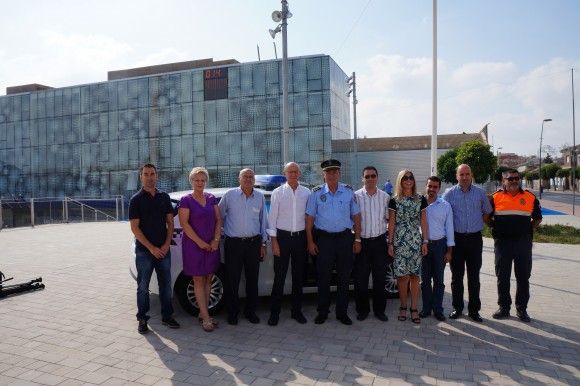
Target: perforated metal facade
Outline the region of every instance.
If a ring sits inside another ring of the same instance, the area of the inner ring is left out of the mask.
[[[167,191],[189,189],[188,172],[194,166],[205,166],[210,171],[210,185],[216,187],[236,185],[239,169],[252,166],[258,174],[279,174],[281,167],[281,129],[282,121],[281,60],[227,65],[228,88],[227,99],[204,100],[204,69],[199,69],[12,95],[0,96],[0,197],[44,197],[81,196],[104,197],[118,194],[129,195],[139,187],[137,170],[144,162],[153,162],[158,166],[160,188]],[[289,157],[302,165],[305,181],[319,181],[319,162],[331,155],[331,139],[349,138],[350,128],[349,101],[345,94],[345,74],[328,55],[291,58],[289,62]]]

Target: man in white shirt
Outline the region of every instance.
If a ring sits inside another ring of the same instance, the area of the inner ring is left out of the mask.
[[[283,167],[287,182],[274,190],[271,196],[271,206],[268,218],[270,226],[268,232],[272,241],[272,250],[274,258],[274,270],[275,276],[271,294],[271,313],[267,324],[274,326],[278,324],[285,281],[290,259],[292,263],[292,278],[291,317],[301,324],[308,322],[302,312],[302,291],[307,257],[307,246],[305,228],[306,206],[310,193],[309,189],[299,184],[299,180],[301,173],[299,165],[294,162],[290,162]]]
[[[388,206],[390,198],[389,194],[382,190],[377,188],[378,174],[377,169],[373,166],[366,166],[363,170],[362,179],[364,187],[356,191],[355,195],[361,211],[361,240],[354,240],[362,243],[361,253],[355,257],[355,296],[357,316],[357,320],[361,321],[366,319],[370,311],[368,286],[369,276],[372,272],[373,282],[372,294],[374,315],[381,321],[387,321],[388,319],[385,313],[386,301],[385,282],[388,262],[387,243]]]

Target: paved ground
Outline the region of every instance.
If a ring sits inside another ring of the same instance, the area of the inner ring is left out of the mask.
[[[530,311],[533,322],[525,325],[513,317],[503,322],[489,318],[495,308],[496,296],[491,240],[485,239],[482,278],[483,325],[464,319],[439,323],[431,317],[418,326],[396,320],[397,301],[388,301],[389,322],[383,323],[373,318],[347,327],[332,319],[320,326],[314,324],[315,298],[308,299],[304,311],[310,322],[304,326],[284,317],[276,328],[265,325],[266,307],[260,309],[262,324],[255,326],[243,320],[235,327],[228,326],[221,315],[222,326],[212,334],[205,333],[193,318],[178,310],[176,317],[182,324],[181,330],[169,330],[160,324],[158,299],[153,299],[152,333],[142,337],[136,331],[135,285],[128,273],[129,244],[131,237],[127,223],[100,223],[45,226],[29,229],[4,230],[0,232],[0,269],[20,281],[41,275],[47,286],[45,290],[0,300],[0,385],[155,384],[250,384],[259,385],[282,384],[370,384],[377,385],[400,384],[580,384],[580,246],[535,245]],[[445,308],[449,311],[449,270],[446,270]],[[349,313],[355,317],[352,305]]]

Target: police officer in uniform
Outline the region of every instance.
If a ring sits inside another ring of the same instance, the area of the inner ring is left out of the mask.
[[[316,262],[318,289],[318,314],[315,319],[315,324],[321,324],[325,322],[328,316],[330,304],[330,289],[332,269],[336,266],[337,276],[337,290],[336,319],[346,325],[351,325],[352,321],[347,314],[348,304],[348,287],[354,259],[353,253],[357,254],[361,252],[360,225],[360,210],[352,187],[339,182],[341,163],[333,158],[321,163],[325,183],[313,189],[308,201],[306,209],[306,231],[308,250],[311,255],[316,256]]]
[[[532,262],[532,242],[533,230],[540,224],[542,217],[539,201],[531,191],[521,189],[519,171],[511,169],[503,173],[503,189],[495,192],[491,198],[493,212],[489,224],[492,228],[492,234],[494,239],[495,269],[497,278],[498,298],[499,309],[492,316],[496,319],[503,319],[509,317],[512,300],[510,294],[510,283],[511,271],[513,263],[517,286],[515,302],[517,315],[522,322],[530,322],[530,318],[527,312],[527,306],[529,298],[529,278],[531,274]]]

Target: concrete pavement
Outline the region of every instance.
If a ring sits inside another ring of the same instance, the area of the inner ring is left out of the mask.
[[[485,239],[481,284],[483,325],[466,320],[438,322],[432,318],[424,319],[420,326],[396,320],[398,300],[388,300],[387,311],[390,321],[383,323],[371,317],[348,328],[332,318],[324,325],[315,325],[316,306],[315,297],[307,299],[304,310],[309,322],[303,326],[290,319],[287,304],[278,327],[267,326],[267,298],[259,310],[262,324],[252,325],[243,319],[234,327],[227,325],[223,314],[219,315],[220,328],[212,333],[203,332],[196,320],[182,311],[176,302],[176,318],[183,326],[178,330],[170,330],[160,324],[158,299],[152,298],[151,334],[140,336],[136,330],[135,284],[128,273],[131,234],[127,222],[43,226],[32,229],[13,229],[0,232],[0,269],[19,281],[42,275],[47,287],[43,290],[0,300],[0,385],[158,385],[181,384],[323,385],[462,384],[503,385],[521,384],[580,385],[580,280],[580,246],[535,244],[529,313],[534,320],[529,324],[522,323],[514,317],[500,322],[490,318],[497,307],[492,240]],[[450,310],[450,273],[447,267],[445,303],[446,313]],[[350,304],[350,316],[355,319],[354,306]]]

